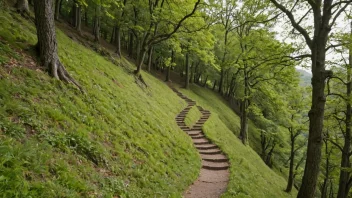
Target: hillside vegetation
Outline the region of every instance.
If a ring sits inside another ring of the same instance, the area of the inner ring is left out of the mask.
[[[84,88],[86,93],[82,94],[74,87],[55,80],[42,71],[24,51],[37,42],[33,23],[29,22],[16,13],[0,10],[0,16],[0,45],[1,63],[0,74],[0,194],[4,197],[111,197],[115,196],[126,197],[180,197],[185,188],[196,178],[200,166],[199,157],[190,140],[178,127],[174,120],[175,115],[187,105],[163,83],[146,73],[142,73],[149,88],[138,85],[134,76],[130,74],[128,69],[114,65],[96,53],[76,43],[58,30],[59,53],[61,60],[72,74]],[[131,67],[127,61],[122,60],[121,64]]]
[[[123,58],[117,66],[95,52],[71,40],[61,30],[57,31],[60,59],[85,90],[85,95],[72,86],[50,78],[29,54],[33,54],[31,48],[36,42],[35,29],[32,22],[25,20],[17,14],[6,10],[0,10],[0,26],[5,28],[0,28],[0,157],[0,193],[6,197],[176,197],[180,197],[183,192],[197,177],[200,166],[200,158],[192,144],[191,139],[179,129],[174,120],[175,116],[187,105],[161,81],[145,72],[142,73],[148,87],[143,86],[132,74],[134,66]],[[228,190],[223,197],[290,197],[296,195],[296,190],[290,194],[284,193],[286,183],[285,179],[266,166],[258,154],[238,140],[239,118],[218,95],[207,89],[192,85],[190,90],[181,91],[212,113],[204,128],[207,136],[220,146],[230,159],[231,167],[231,175]],[[200,114],[197,108],[193,107],[186,122],[190,126],[198,119]],[[250,134],[256,129],[250,124]]]

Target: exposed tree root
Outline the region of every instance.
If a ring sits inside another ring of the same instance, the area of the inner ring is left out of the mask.
[[[84,91],[81,85],[71,76],[63,65],[60,61],[59,59],[54,60],[56,61],[52,61],[49,68],[50,68],[50,72],[53,77],[59,80],[63,81],[67,83],[71,83],[77,87],[83,94],[84,92]]]
[[[136,83],[139,84],[141,83],[143,85],[147,88],[148,88],[148,86],[144,79],[143,78],[140,72],[137,71],[139,70],[135,70],[134,72],[136,80]]]

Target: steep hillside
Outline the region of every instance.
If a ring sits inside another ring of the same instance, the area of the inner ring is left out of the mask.
[[[6,197],[180,197],[185,189],[196,179],[200,168],[200,158],[192,144],[191,139],[175,124],[174,117],[187,105],[161,81],[146,73],[142,73],[148,87],[144,86],[132,73],[134,66],[126,60],[118,60],[116,65],[99,54],[77,43],[58,30],[59,55],[62,62],[85,90],[85,95],[72,86],[50,78],[45,70],[36,64],[32,47],[36,42],[35,28],[32,21],[25,20],[16,13],[0,8],[0,85],[0,193]],[[283,192],[286,180],[267,167],[256,153],[249,147],[244,146],[232,132],[239,130],[239,118],[226,104],[221,98],[209,90],[195,86],[190,90],[182,90],[185,94],[212,112],[210,119],[206,122],[204,128],[206,135],[217,143],[227,153],[231,163],[231,176],[228,191],[223,197],[292,197],[297,193],[287,194]],[[191,126],[199,116],[198,110],[194,107],[186,121]],[[257,129],[250,128],[251,133]]]
[[[50,78],[35,62],[30,55],[30,46],[36,43],[35,29],[32,22],[25,20],[16,13],[0,9],[0,139],[0,194],[4,197],[167,197],[179,197],[197,176],[200,166],[199,157],[190,140],[178,127],[174,121],[174,117],[186,104],[163,83],[150,75],[143,73],[148,88],[138,84],[128,68],[132,66],[124,59],[120,64],[126,67],[121,67],[113,64],[101,56],[69,39],[66,35],[58,31],[59,54],[62,61],[69,71],[83,87],[86,93],[82,94],[74,87]]]

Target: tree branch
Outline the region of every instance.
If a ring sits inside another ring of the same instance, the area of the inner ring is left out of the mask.
[[[293,27],[299,32],[300,32],[305,39],[306,42],[309,47],[311,48],[312,44],[312,41],[307,31],[295,21],[293,14],[282,5],[280,4],[275,0],[270,0],[276,7],[286,14],[290,21]]]

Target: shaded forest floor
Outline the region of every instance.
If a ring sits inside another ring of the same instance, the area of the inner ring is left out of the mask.
[[[70,35],[74,30],[65,34],[60,30],[56,31],[59,45],[59,55],[62,62],[85,89],[86,94],[82,95],[75,87],[63,83],[49,77],[44,68],[38,65],[32,48],[36,41],[36,34],[33,22],[25,20],[16,13],[0,8],[0,17],[0,112],[0,195],[9,196],[29,197],[180,197],[183,192],[197,177],[200,166],[200,158],[189,137],[179,129],[174,120],[175,115],[185,107],[186,103],[179,98],[162,81],[147,73],[141,73],[149,87],[141,85],[131,72],[136,67],[125,59],[119,59],[106,53],[106,50],[90,42],[80,41],[80,37]],[[230,159],[231,171],[229,188],[224,197],[288,197],[292,195],[283,192],[287,181],[267,167],[252,149],[241,144],[232,131],[238,130],[239,119],[220,97],[209,90],[193,85],[190,90],[181,90],[189,97],[211,111],[212,115],[204,126],[205,134],[222,148]]]

